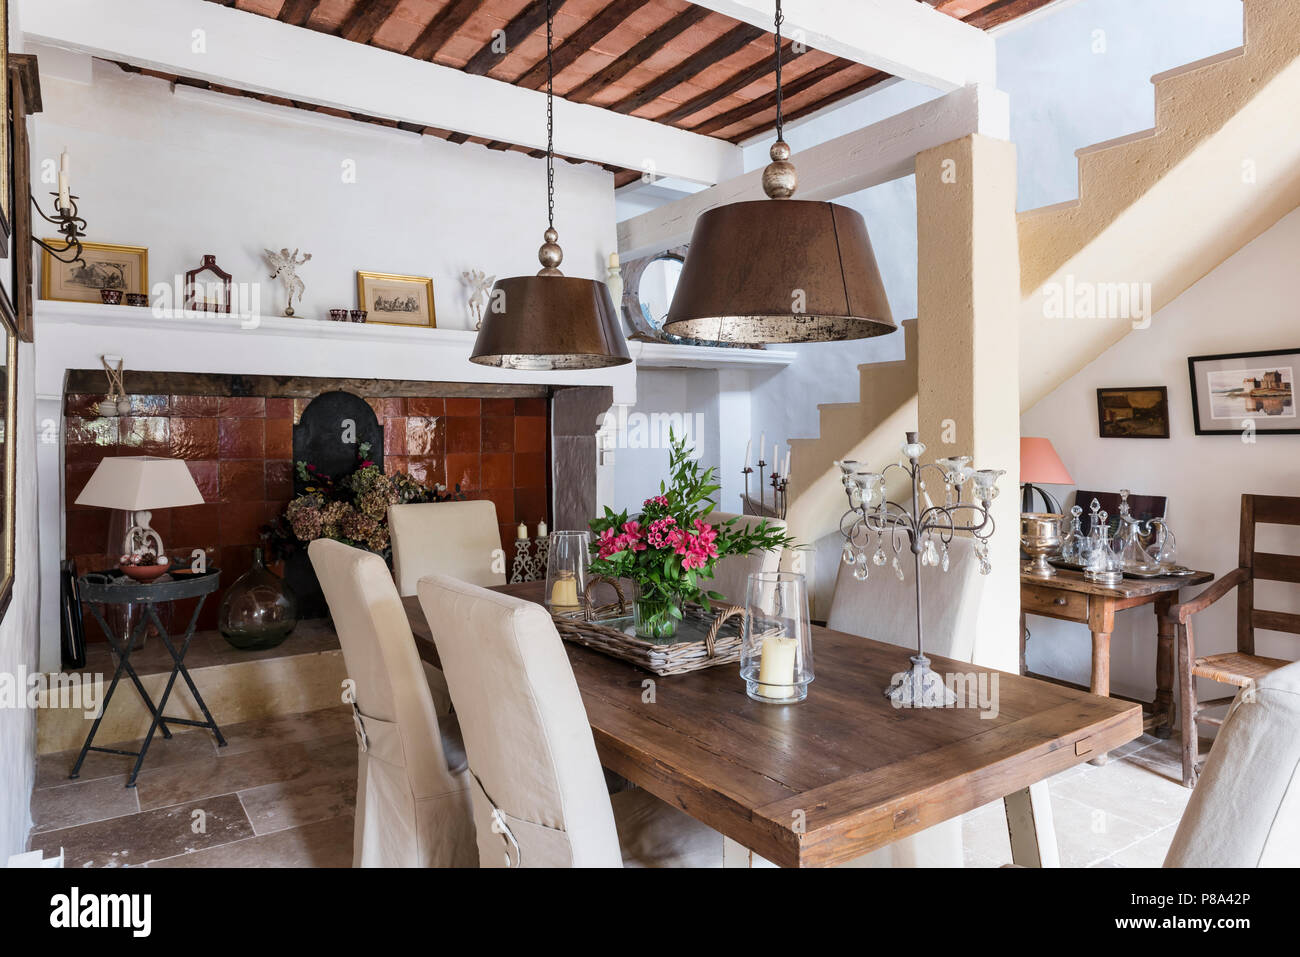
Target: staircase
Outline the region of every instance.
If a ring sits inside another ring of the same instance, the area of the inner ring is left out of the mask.
[[[1244,0],[1244,46],[1153,77],[1156,124],[1154,128],[1078,150],[1079,199],[1018,214],[1021,272],[1020,361],[1021,409],[1027,409],[1126,335],[1140,332],[1151,316],[1300,204],[1300,0]],[[792,531],[806,543],[835,537],[846,504],[833,459],[853,458],[878,464],[896,460],[901,433],[917,423],[916,327],[913,320],[903,323],[907,356],[902,362],[862,365],[860,402],[820,406],[820,437],[791,441],[797,487],[791,489],[788,517]],[[814,590],[822,614],[834,573],[819,567]],[[1085,316],[1088,295],[1098,315]],[[823,472],[812,476],[804,463],[813,463]]]

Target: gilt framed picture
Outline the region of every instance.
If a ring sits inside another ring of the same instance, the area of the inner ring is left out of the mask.
[[[1240,435],[1247,431],[1259,434],[1300,434],[1300,420],[1297,416],[1294,393],[1296,373],[1300,370],[1300,348],[1189,357],[1189,372],[1195,430],[1198,435]]]
[[[358,271],[357,275],[359,308],[368,311],[367,322],[373,323],[436,327],[432,278],[425,277]]]
[[[1105,438],[1166,439],[1170,437],[1167,386],[1149,386],[1144,387],[1102,388],[1097,390],[1099,436]]]
[[[8,0],[0,0],[0,177],[3,181],[0,185],[0,239],[7,241],[11,233],[14,197],[18,192],[27,190],[27,186],[17,187],[14,174],[9,124],[10,107],[8,78],[9,74],[8,49],[9,45],[9,21]],[[4,250],[0,252],[0,259],[8,255],[7,243],[0,243]]]
[[[42,299],[51,300],[101,303],[101,289],[116,290],[124,293],[148,293],[148,249],[141,247],[83,242],[83,262],[65,263],[53,257],[48,250],[42,250]],[[46,239],[47,242],[57,247],[62,245],[62,239]]]

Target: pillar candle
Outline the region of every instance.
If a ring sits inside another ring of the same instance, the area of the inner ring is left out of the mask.
[[[787,698],[794,695],[793,683],[795,671],[796,654],[798,642],[796,638],[779,637],[773,636],[762,639],[760,666],[758,680],[757,693],[765,697],[774,698]]]
[[[551,605],[570,608],[578,606],[577,579],[570,573],[565,573],[553,583],[551,595]]]
[[[525,540],[528,538],[527,525],[521,522],[517,528],[517,540]]]
[[[608,265],[610,269],[618,269],[620,266],[620,261],[617,252],[612,252],[609,256]]]
[[[544,521],[537,524],[537,537],[542,538],[547,537],[548,527]]]

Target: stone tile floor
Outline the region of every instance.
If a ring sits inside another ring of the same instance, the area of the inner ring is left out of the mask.
[[[346,867],[351,863],[356,771],[356,747],[349,710],[341,707],[224,726],[228,747],[218,749],[209,733],[189,730],[168,741],[156,737],[134,790],[123,787],[133,758],[91,753],[76,781],[66,778],[76,758],[76,751],[40,756],[32,803],[33,829],[28,848],[53,853],[64,847],[66,867],[113,867],[117,866]],[[1177,741],[1144,736],[1114,752],[1110,763],[1100,768],[1084,764],[1054,777],[1050,784],[1062,866],[1160,866],[1190,792],[1182,787]],[[963,821],[966,866],[998,866],[1011,860],[1001,801],[969,813]]]

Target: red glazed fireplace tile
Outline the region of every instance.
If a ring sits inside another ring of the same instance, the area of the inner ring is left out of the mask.
[[[280,418],[272,419],[268,418],[264,423],[265,433],[265,457],[270,460],[285,459],[292,459],[293,453],[292,434],[293,424],[290,418]]]
[[[446,449],[448,454],[457,453],[476,453],[481,449],[480,421],[479,417],[459,416],[447,416],[446,421]]]
[[[222,545],[226,547],[233,545],[252,545],[260,542],[260,530],[265,521],[265,503],[259,500],[254,502],[221,503],[219,512]]]
[[[404,455],[387,455],[386,453],[384,463],[384,470],[386,474],[392,475],[398,472],[409,472],[409,468],[408,457]]]
[[[99,404],[107,398],[102,394],[69,394],[65,397],[64,410],[64,415],[91,418],[100,416]]]
[[[446,451],[446,438],[447,420],[443,418],[435,418],[411,415],[406,418],[406,454],[413,456],[440,456]]]
[[[482,415],[487,416],[510,416],[514,414],[514,400],[506,398],[486,398],[481,400]]]
[[[172,417],[170,421],[170,456],[178,458],[200,460],[216,459],[219,455],[218,420],[213,418]]]
[[[267,501],[279,503],[286,503],[293,498],[294,480],[294,464],[290,461],[266,461],[265,466],[265,492]]]
[[[265,420],[260,418],[224,418],[219,422],[219,451],[221,459],[236,459],[263,458],[265,451]]]
[[[377,419],[381,422],[387,418],[394,418],[404,416],[406,412],[404,399],[395,397],[372,397],[365,400],[375,413]]]
[[[452,486],[459,485],[464,491],[473,491],[479,489],[481,481],[480,468],[480,457],[477,453],[463,454],[449,454],[446,458],[446,464],[447,484]]]
[[[167,543],[168,549],[182,550],[187,552],[195,548],[216,548],[220,542],[220,504],[204,504],[173,509],[171,538]]]
[[[546,457],[544,453],[525,453],[515,455],[514,471],[515,475],[515,485],[519,488],[545,488],[547,484],[547,476]]]
[[[543,417],[536,417],[522,416],[514,419],[515,433],[514,449],[518,453],[524,453],[545,452],[547,436],[547,420]]]
[[[491,416],[482,419],[482,449],[486,452],[510,452],[514,450],[514,439],[515,421],[514,417]]]
[[[524,521],[528,526],[531,535],[534,531],[534,526],[540,521],[546,520],[548,516],[548,497],[546,488],[516,488],[514,492],[515,504],[515,516],[518,521]]]
[[[508,453],[491,453],[485,452],[481,458],[481,480],[483,489],[508,489],[513,487],[514,475],[514,457]]]
[[[483,490],[475,494],[476,498],[492,501],[496,510],[496,519],[499,524],[514,524],[514,496],[513,489],[506,489],[495,489]]]
[[[79,497],[96,468],[98,464],[68,462],[65,467],[65,499],[68,511],[79,510],[94,507],[83,505],[77,505],[75,500]]]
[[[167,457],[170,453],[170,419],[162,416],[150,416],[146,417],[126,417],[119,419],[119,455],[145,455]]]
[[[294,415],[294,402],[293,398],[280,397],[276,398],[267,398],[265,402],[266,419],[288,419],[292,422]]]
[[[515,523],[503,523],[499,523],[499,532],[503,550],[506,556],[507,570],[513,560],[515,547],[514,544],[517,538],[517,531]]]
[[[215,503],[219,501],[219,473],[217,461],[188,461],[187,465],[204,500],[208,503]]]
[[[477,398],[471,398],[455,397],[446,399],[446,415],[451,416],[477,416],[481,414],[481,401]]]
[[[65,456],[68,463],[97,463],[106,455],[115,454],[119,439],[119,425],[115,418],[70,418],[65,420]]]
[[[220,398],[216,396],[178,395],[171,395],[169,405],[172,416],[186,416],[217,417],[219,413],[220,403]]]
[[[225,545],[219,550],[218,565],[221,572],[221,587],[222,591],[212,596],[208,600],[218,605],[225,589],[229,588],[234,582],[251,568],[253,551],[256,545]]]
[[[130,404],[130,416],[152,416],[167,415],[169,411],[169,395],[155,395],[136,394],[128,396]]]
[[[224,503],[249,502],[261,502],[267,499],[265,479],[266,462],[255,460],[244,461],[220,461],[219,466],[219,482],[220,500]]]
[[[438,484],[447,485],[447,480],[444,461],[440,456],[412,456],[407,459],[406,470],[414,479],[431,488]]]
[[[442,397],[408,397],[405,403],[407,416],[439,417],[446,414],[445,401]]]
[[[225,418],[265,418],[265,399],[261,397],[224,397],[220,398],[218,414]]]
[[[515,414],[522,416],[546,416],[547,412],[547,400],[543,398],[520,398],[515,400]]]
[[[386,458],[391,455],[407,455],[407,424],[408,420],[404,417],[389,417],[383,421],[384,439],[384,454]]]
[[[112,510],[103,508],[94,508],[70,512],[66,517],[66,553],[70,555],[77,554],[99,554],[105,550],[110,524]]]

